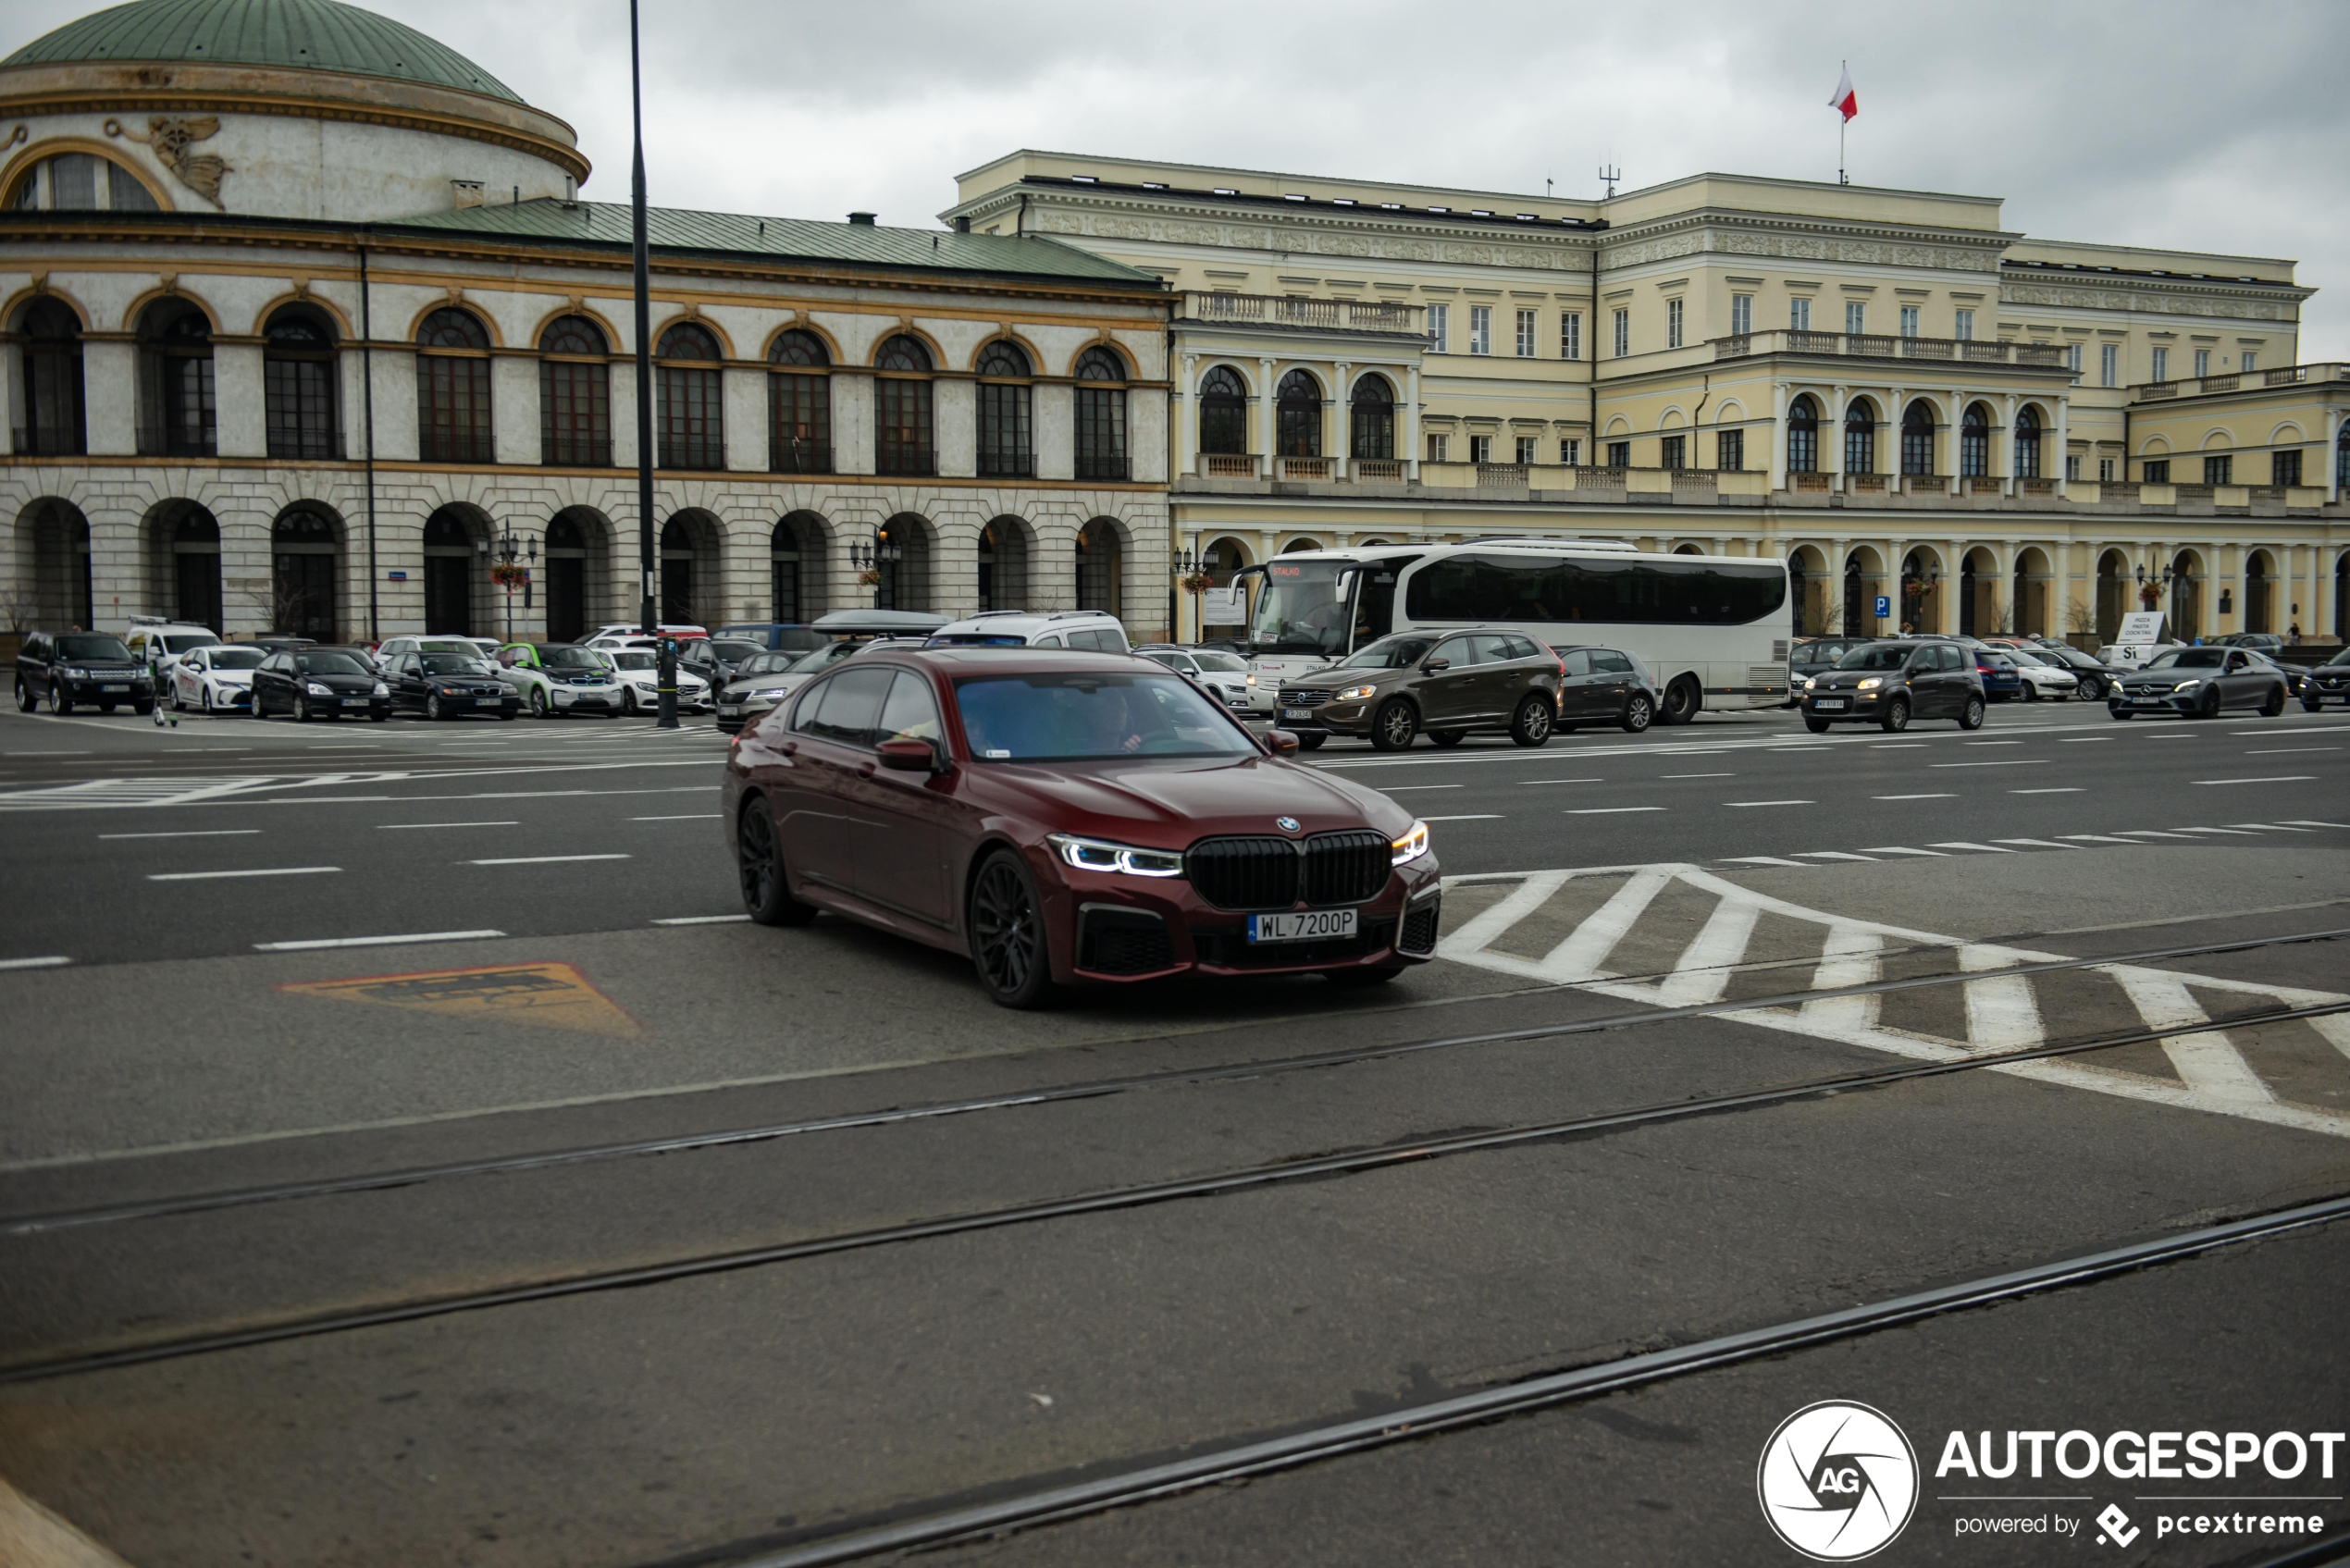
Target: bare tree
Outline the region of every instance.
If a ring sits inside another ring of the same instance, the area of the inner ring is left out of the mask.
[[[40,608],[37,595],[20,585],[0,584],[0,619],[5,619],[6,631],[13,635],[21,635],[31,630],[39,619]]]

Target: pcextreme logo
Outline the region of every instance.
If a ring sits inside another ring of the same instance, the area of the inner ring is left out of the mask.
[[[1764,1445],[1757,1474],[1758,1495],[1763,1514],[1774,1532],[1792,1549],[1817,1562],[1846,1562],[1868,1557],[1897,1539],[1912,1517],[1919,1494],[1919,1463],[1907,1437],[1892,1420],[1869,1405],[1829,1400],[1803,1407],[1782,1422]]]

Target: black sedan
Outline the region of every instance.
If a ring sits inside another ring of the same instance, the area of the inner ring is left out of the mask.
[[[2330,701],[2350,702],[2350,647],[2346,647],[2326,662],[2308,672],[2308,678],[2300,695],[2305,710],[2315,711]]]
[[[387,685],[377,676],[365,649],[317,647],[274,652],[260,664],[253,675],[254,709],[257,718],[276,712],[289,712],[297,722],[362,715],[379,722],[389,720],[390,693]]]
[[[394,709],[417,711],[435,721],[453,718],[464,713],[488,713],[507,721],[516,718],[521,710],[521,692],[501,681],[494,665],[485,659],[449,652],[422,652],[397,655],[383,673]]]

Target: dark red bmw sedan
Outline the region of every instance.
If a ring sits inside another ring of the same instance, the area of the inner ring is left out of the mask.
[[[844,661],[736,739],[726,773],[724,819],[748,911],[763,924],[800,924],[822,908],[971,957],[989,994],[1009,1006],[1037,1006],[1059,985],[1133,982],[1169,976],[1320,972],[1341,982],[1379,982],[1433,955],[1438,932],[1440,876],[1425,826],[1380,794],[1289,760],[1290,736],[1260,740],[1183,677],[1142,658],[1024,648],[879,650]]]

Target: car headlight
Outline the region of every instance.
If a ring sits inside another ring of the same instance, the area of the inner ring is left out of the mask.
[[[1346,701],[1366,699],[1375,695],[1376,687],[1370,685],[1363,685],[1347,688],[1335,694],[1332,700],[1337,701]]]
[[[1869,677],[1859,682],[1857,689],[1864,691],[1876,689],[1885,685],[1881,677]]]
[[[1183,875],[1182,856],[1177,852],[1154,850],[1063,834],[1051,834],[1047,840],[1064,862],[1075,868],[1098,871],[1112,871],[1149,878],[1172,878]]]
[[[323,698],[332,698],[335,694],[331,688],[320,683],[311,682],[305,684],[305,689],[308,695]]]
[[[63,667],[56,673],[62,677],[69,680],[85,681],[92,678],[88,671],[76,667]]]
[[[2193,690],[2202,683],[2198,678],[2178,683],[2171,687],[2172,691],[2177,692]]]
[[[1245,678],[1245,685],[1249,686],[1255,686],[1257,683],[1257,678],[1255,673],[1250,673]]]
[[[1429,850],[1429,831],[1425,821],[1416,821],[1404,835],[1391,841],[1391,865],[1400,866],[1426,855]]]
[[[1804,677],[1801,682],[1801,688],[1807,691],[1814,689],[1815,679],[1812,677]]]
[[[373,686],[372,695],[377,698],[389,698],[390,694],[388,685],[379,681]]]

